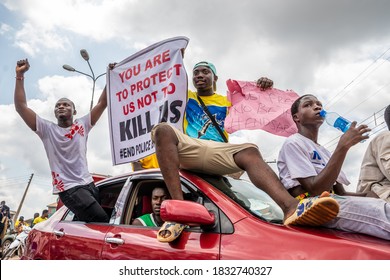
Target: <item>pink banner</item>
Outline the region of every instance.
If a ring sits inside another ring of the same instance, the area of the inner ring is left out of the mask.
[[[225,121],[225,128],[228,133],[232,133],[239,130],[248,130],[261,129],[276,135],[287,137],[297,132],[296,126],[292,119],[290,109],[293,102],[299,97],[297,93],[291,90],[285,91],[273,88],[262,91],[254,82],[227,80],[228,92],[228,99],[233,103],[229,110],[229,113]]]

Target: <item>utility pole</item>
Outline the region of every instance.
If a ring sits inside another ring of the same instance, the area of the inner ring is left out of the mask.
[[[34,173],[32,173],[29,180],[25,190],[21,201],[15,215],[13,219],[15,224],[18,217],[23,204],[28,190],[31,183],[32,179],[34,175]]]

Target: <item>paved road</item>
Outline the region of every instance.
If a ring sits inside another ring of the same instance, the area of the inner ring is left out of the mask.
[[[20,260],[19,256],[18,256],[16,253],[13,257],[9,258],[9,260]]]
[[[8,260],[19,260],[21,259],[17,256],[19,255],[16,255],[11,258]]]

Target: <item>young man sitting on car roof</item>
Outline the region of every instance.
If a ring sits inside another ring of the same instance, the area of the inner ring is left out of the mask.
[[[152,139],[156,145],[156,153],[162,174],[172,198],[178,200],[183,200],[183,194],[181,190],[179,172],[179,168],[211,174],[224,175],[246,171],[254,185],[266,192],[281,208],[284,213],[286,225],[300,224],[307,225],[320,225],[334,218],[338,212],[338,204],[333,198],[325,197],[309,198],[301,201],[298,206],[298,201],[291,197],[279,180],[277,176],[269,166],[264,161],[256,145],[248,143],[244,144],[232,144],[205,137],[201,139],[192,138],[192,134],[185,128],[185,134],[166,123],[160,123],[152,129]],[[193,82],[197,90],[187,105],[186,114],[188,115],[190,104],[200,103],[197,99],[201,96],[205,104],[209,104],[206,100],[216,98],[215,88],[217,77],[215,66],[208,62],[202,62],[195,65],[193,72]],[[157,239],[162,242],[171,242],[179,236],[185,225],[174,223],[167,221],[158,232]],[[227,112],[226,105],[223,113],[217,115],[217,122],[223,125]],[[272,86],[269,79],[260,79],[258,83],[261,88]],[[194,113],[192,121],[198,120],[203,108],[198,104],[196,109],[199,113]],[[210,125],[214,129],[207,129],[206,132],[212,132],[222,138],[217,129]],[[194,133],[203,127],[193,127]]]
[[[382,200],[367,196],[373,196],[373,192],[361,193],[346,192],[343,186],[350,183],[341,168],[348,151],[351,147],[368,138],[367,132],[371,130],[365,125],[358,125],[353,121],[349,130],[342,135],[333,154],[317,142],[319,130],[325,119],[319,115],[323,105],[314,95],[303,95],[292,104],[291,111],[292,116],[299,132],[286,139],[279,154],[278,165],[281,180],[285,187],[292,196],[299,200],[320,194],[325,191],[336,193],[331,195],[339,204],[340,209],[336,218],[323,225],[325,227],[366,234],[390,240],[390,204]]]

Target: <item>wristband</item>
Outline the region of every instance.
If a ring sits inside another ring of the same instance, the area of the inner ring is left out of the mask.
[[[14,77],[17,79],[15,80],[23,80],[24,78],[24,76],[18,77],[19,76]]]

